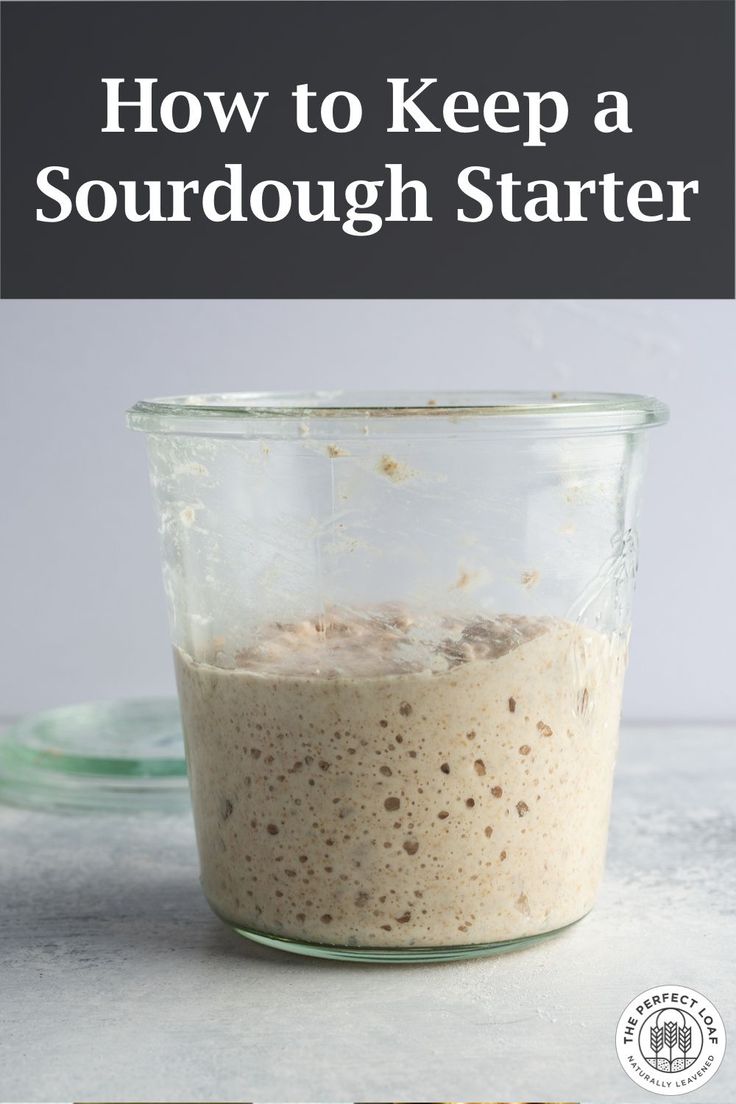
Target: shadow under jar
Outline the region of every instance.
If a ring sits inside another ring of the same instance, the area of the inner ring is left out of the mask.
[[[655,399],[632,395],[453,393],[206,394],[138,403],[129,414],[129,425],[147,434],[152,484],[159,511],[164,570],[203,886],[213,910],[239,933],[267,944],[315,956],[382,961],[444,960],[491,953],[544,937],[580,919],[593,905],[603,869],[636,563],[636,518],[648,427],[666,422],[667,409]]]

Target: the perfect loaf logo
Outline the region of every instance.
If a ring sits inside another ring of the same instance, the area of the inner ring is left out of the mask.
[[[626,1073],[637,1084],[659,1095],[681,1095],[701,1087],[715,1075],[723,1059],[726,1043],[724,1026],[720,1014],[711,1002],[695,990],[679,986],[661,986],[645,991],[630,1002],[620,1017],[616,1032],[616,1048],[619,1059]]]

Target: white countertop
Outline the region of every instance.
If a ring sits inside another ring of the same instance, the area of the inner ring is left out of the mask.
[[[687,1100],[729,1104],[736,1098],[736,785],[736,727],[630,727],[623,732],[606,880],[594,914],[562,936],[514,954],[456,964],[421,966],[369,966],[327,962],[267,951],[232,934],[210,912],[199,889],[190,817],[59,816],[0,807],[0,1100],[202,1101],[589,1100],[604,1104],[658,1099],[629,1081],[615,1058],[614,1032],[621,1010],[636,994],[658,984],[683,984],[698,990],[716,1004],[732,1037],[720,1072]]]

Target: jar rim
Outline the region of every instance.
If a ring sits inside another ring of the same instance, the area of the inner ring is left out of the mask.
[[[549,430],[555,427],[597,429],[635,429],[665,424],[670,412],[663,402],[651,396],[625,393],[546,391],[365,391],[324,390],[308,392],[230,392],[163,397],[138,402],[127,411],[128,427],[147,432],[175,432],[179,422],[255,419],[295,419],[301,422],[317,419],[449,418],[540,419]]]

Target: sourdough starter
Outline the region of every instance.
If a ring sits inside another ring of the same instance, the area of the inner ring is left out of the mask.
[[[414,620],[396,611],[373,610],[358,616],[267,627],[251,648],[228,652],[223,641],[213,643],[205,663],[176,650],[176,665],[204,890],[214,910],[232,925],[304,941],[361,947],[451,946],[513,939],[556,929],[584,915],[593,905],[604,861],[626,647],[594,631],[562,620],[514,617]]]

